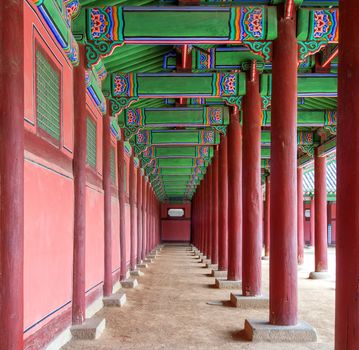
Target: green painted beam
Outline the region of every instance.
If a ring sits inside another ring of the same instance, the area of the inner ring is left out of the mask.
[[[208,129],[202,130],[142,130],[138,132],[135,138],[131,140],[133,145],[143,146],[156,145],[217,145],[220,141],[220,135],[218,132]]]
[[[86,37],[88,41],[103,41],[115,44],[131,43],[142,44],[158,44],[169,43],[173,44],[186,43],[217,43],[222,44],[258,40],[274,40],[277,36],[277,18],[276,7],[253,6],[219,7],[209,6],[197,7],[176,7],[172,6],[150,7],[130,7],[113,6],[109,7],[88,8],[78,16],[73,30],[79,36]],[[261,19],[259,25],[255,22],[257,18]]]
[[[103,88],[105,95],[113,97],[113,110],[116,111],[114,103],[121,103],[124,98],[132,99],[141,98],[167,98],[188,97],[216,97],[231,98],[245,95],[246,91],[246,80],[245,73],[126,73],[113,73],[107,77],[103,84]]]
[[[128,108],[118,116],[118,122],[120,127],[143,128],[174,127],[180,127],[193,126],[198,127],[229,125],[229,111],[228,107],[222,106],[207,107],[205,106],[193,106],[191,107],[180,107],[158,108]]]

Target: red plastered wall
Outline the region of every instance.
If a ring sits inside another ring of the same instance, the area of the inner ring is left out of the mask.
[[[167,241],[186,242],[190,241],[191,231],[191,204],[161,204],[161,241]],[[174,218],[168,216],[168,209],[172,208],[176,209],[180,208],[184,209],[185,215],[181,218]]]

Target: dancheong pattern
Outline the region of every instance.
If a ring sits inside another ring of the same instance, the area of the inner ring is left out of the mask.
[[[205,110],[205,119],[206,125],[220,125],[223,123],[222,110],[221,108],[213,107],[207,107]]]
[[[251,40],[265,40],[264,22],[265,23],[265,7],[231,7],[230,28],[230,40],[236,41]]]
[[[200,140],[201,144],[209,144],[214,143],[215,136],[215,132],[210,130],[203,130],[201,131],[200,132]]]
[[[148,130],[141,130],[143,131],[139,131],[139,133],[137,135],[137,140],[136,140],[138,144],[145,145],[149,143],[150,133],[150,131]]]
[[[88,33],[90,40],[122,41],[123,41],[123,30],[122,11],[121,7],[112,6],[114,7],[96,8],[92,8],[88,13],[88,19],[90,24]]]
[[[319,9],[311,11],[311,31],[310,40],[321,40],[337,42],[339,33],[338,28],[339,11],[336,9]]]
[[[300,132],[302,131],[298,132],[298,138],[297,140],[299,145],[308,145],[313,144],[313,133],[311,132]]]
[[[218,74],[214,74],[213,85],[213,96],[227,96],[236,95],[237,93],[237,74],[225,73],[216,73]]]
[[[136,109],[128,108],[130,109],[126,109],[126,124],[129,126],[143,126],[144,122],[144,116],[143,109],[139,108],[140,109]]]
[[[131,73],[127,74],[115,74],[113,77],[113,92],[114,96],[136,96],[137,94],[137,89],[136,78],[134,73]]]
[[[198,147],[198,156],[203,158],[205,159],[209,157],[209,147],[205,146],[201,146],[203,147]]]

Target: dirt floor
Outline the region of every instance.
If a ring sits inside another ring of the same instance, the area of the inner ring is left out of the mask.
[[[334,327],[334,310],[335,288],[334,276],[335,250],[329,249],[329,260],[332,277],[328,281],[309,280],[308,275],[314,265],[313,249],[306,249],[304,266],[299,268],[299,318],[306,321],[316,328],[319,339],[318,343],[296,344],[252,343],[243,339],[242,331],[245,318],[264,320],[268,319],[268,310],[242,310],[228,306],[229,292],[213,288],[214,278],[209,277],[210,270],[196,260],[184,247],[166,246],[152,265],[144,271],[146,275],[139,278],[140,285],[138,289],[127,291],[127,304],[122,308],[105,308],[96,315],[106,318],[107,324],[106,330],[100,339],[95,341],[72,341],[62,349],[71,350],[84,349],[88,350],[99,349],[247,349],[270,350],[284,349],[288,350],[321,349],[333,349]],[[268,261],[262,261],[264,293],[268,294]]]

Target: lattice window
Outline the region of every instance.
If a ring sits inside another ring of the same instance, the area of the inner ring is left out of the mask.
[[[115,185],[116,178],[115,165],[115,150],[112,148],[111,147],[110,154],[110,162],[111,180],[112,184]]]
[[[97,147],[96,148],[97,141],[97,136],[96,123],[89,117],[87,117],[87,162],[91,167],[96,168],[97,154],[96,155]]]
[[[60,115],[61,111],[60,104],[60,72],[52,66],[48,59],[40,50],[36,50],[36,100],[37,122],[38,127],[49,135],[56,141],[60,141],[61,130],[60,123]]]

